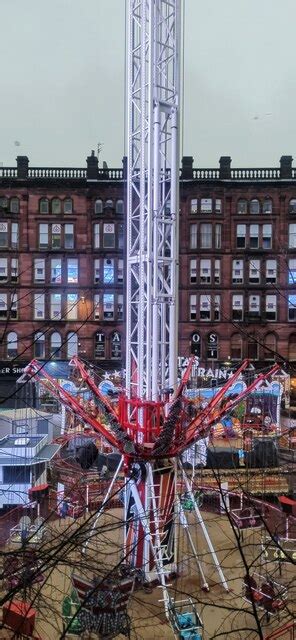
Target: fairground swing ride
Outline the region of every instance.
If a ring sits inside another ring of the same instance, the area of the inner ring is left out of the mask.
[[[99,518],[120,474],[125,473],[124,557],[133,568],[144,573],[146,582],[161,584],[165,612],[176,638],[202,638],[202,624],[192,599],[176,601],[171,597],[167,579],[177,572],[177,527],[182,526],[185,530],[202,579],[202,585],[205,590],[209,588],[189,529],[186,511],[177,495],[176,482],[181,478],[199,529],[205,539],[222,587],[228,591],[228,585],[200,511],[199,505],[184,468],[182,454],[210,432],[211,428],[277,371],[278,365],[257,377],[236,396],[225,401],[228,390],[248,368],[249,362],[245,360],[205,407],[193,414],[189,411],[186,389],[194,362],[193,356],[181,381],[177,380],[178,316],[179,178],[180,63],[181,0],[129,0],[127,14],[128,53],[127,58],[127,107],[128,115],[127,212],[126,371],[125,387],[115,402],[102,393],[94,380],[92,370],[75,356],[70,363],[88,390],[97,411],[91,411],[47,373],[37,360],[32,361],[25,371],[38,381],[72,413],[122,455],[98,514]],[[115,635],[120,632],[120,613],[126,606],[127,598],[132,588],[132,580],[126,577],[122,581],[122,591],[113,607],[117,612],[117,622],[97,613],[97,628],[103,636],[104,630]],[[81,599],[89,587],[74,575],[73,582]]]

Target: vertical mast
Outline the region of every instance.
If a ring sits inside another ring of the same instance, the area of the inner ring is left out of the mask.
[[[128,127],[127,172],[127,289],[126,384],[129,397],[137,396],[147,400],[158,400],[161,389],[176,386],[178,330],[177,314],[178,300],[178,270],[179,168],[179,109],[180,61],[180,0],[128,0],[127,11],[128,46],[127,51],[127,79],[128,83],[127,100]]]

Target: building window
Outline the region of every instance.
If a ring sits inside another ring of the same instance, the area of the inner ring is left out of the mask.
[[[237,213],[240,214],[247,214],[247,200],[243,199],[239,199],[237,205]]]
[[[11,282],[18,282],[18,274],[19,276],[18,267],[18,258],[11,258]]]
[[[103,296],[103,319],[106,320],[114,320],[114,294],[108,293],[104,293]]]
[[[72,332],[69,332],[67,336],[67,358],[71,358],[78,355],[78,338],[76,333]]]
[[[252,284],[256,284],[260,283],[260,260],[251,258],[250,260],[249,267],[249,283]]]
[[[96,249],[100,248],[100,225],[101,224],[97,223],[95,224],[94,225],[94,248]]]
[[[16,292],[11,294],[10,311],[10,318],[13,319],[17,319],[18,317],[18,300]]]
[[[190,213],[193,214],[197,214],[198,210],[198,202],[197,198],[192,198],[190,202]]]
[[[42,248],[47,248],[48,246],[48,224],[40,224],[39,227],[39,247]]]
[[[8,247],[8,223],[2,222],[0,222],[0,247]]]
[[[0,197],[0,209],[5,210],[9,209],[8,208],[8,198],[4,197],[6,196],[1,196],[3,197]]]
[[[289,203],[289,205],[288,210],[290,214],[295,214],[296,212],[296,199],[294,198],[292,198]]]
[[[268,294],[266,296],[266,307],[265,311],[266,315],[266,320],[273,321],[277,320],[277,296]]]
[[[233,260],[232,263],[232,283],[235,284],[242,284],[244,280],[244,276],[243,271],[244,271],[243,260]]]
[[[119,320],[123,320],[123,294],[118,294],[117,299],[117,319]]]
[[[221,214],[222,212],[222,200],[218,198],[218,199],[215,200],[215,213],[217,214]]]
[[[232,319],[236,321],[240,321],[243,320],[243,295],[241,294],[234,294],[232,298]]]
[[[118,261],[117,279],[118,283],[122,284],[124,279],[124,264],[123,259],[119,258]]]
[[[78,312],[78,297],[77,293],[68,293],[66,297],[66,319],[69,320],[77,320]]]
[[[121,359],[122,354],[121,347],[121,336],[117,331],[112,334],[111,339],[111,359]]]
[[[118,199],[116,202],[116,210],[115,208],[116,214],[121,215],[124,213],[124,204],[122,199]]]
[[[288,297],[288,320],[291,321],[295,321],[296,319],[296,295],[294,294],[289,294]]]
[[[200,320],[202,321],[206,321],[211,319],[211,304],[210,297],[207,295],[200,295]]]
[[[61,248],[61,225],[59,224],[53,224],[52,227],[52,235],[51,242],[52,248],[56,249],[57,248]]]
[[[214,264],[214,280],[215,284],[220,284],[221,280],[221,260],[219,259],[215,259]]]
[[[73,203],[71,198],[68,198],[64,200],[63,204],[64,214],[72,214],[73,210]]]
[[[222,225],[220,224],[215,224],[215,249],[221,249],[222,243]]]
[[[95,259],[94,262],[94,281],[95,283],[99,283],[100,281],[100,259]]]
[[[200,225],[200,247],[204,249],[212,248],[212,225],[209,223],[204,223]]]
[[[6,354],[8,359],[16,358],[18,354],[18,338],[16,332],[9,332],[7,336],[7,340],[6,347],[7,345]]]
[[[255,224],[251,224],[250,227],[250,248],[254,249],[259,247],[259,225]]]
[[[272,246],[272,225],[270,224],[265,224],[264,226],[263,224],[262,241],[262,245],[263,249],[270,249]]]
[[[201,208],[201,213],[211,213],[212,211],[212,199],[210,198],[202,198],[201,201],[200,210]]]
[[[239,248],[245,248],[246,246],[246,225],[244,224],[238,224],[236,228],[236,247]]]
[[[263,214],[272,214],[273,204],[271,199],[270,198],[266,198],[263,203]]]
[[[260,314],[260,296],[258,295],[250,295],[249,298],[249,312],[248,314],[249,318],[259,318]]]
[[[114,204],[112,199],[107,199],[105,202],[104,208],[107,209],[112,209],[114,208]]]
[[[103,247],[106,248],[114,248],[115,246],[115,225],[112,223],[104,223],[103,228]]]
[[[250,202],[250,214],[260,214],[260,204],[258,199],[252,199]]]
[[[35,293],[34,296],[34,319],[37,320],[43,320],[45,317],[45,294],[43,293]]]
[[[18,248],[19,242],[19,227],[18,223],[12,223],[11,226],[11,248]]]
[[[103,280],[104,284],[114,284],[114,259],[106,258],[108,259],[104,259],[103,274]]]
[[[276,357],[277,347],[277,341],[276,336],[272,333],[270,333],[265,336],[264,341],[264,360],[269,360],[274,361],[275,355]]]
[[[61,294],[59,293],[54,293],[50,294],[50,319],[55,320],[60,320],[61,318]]]
[[[200,334],[196,332],[192,334],[191,341],[191,354],[193,354],[197,356],[197,357],[201,357],[201,341]]]
[[[106,356],[105,351],[105,336],[102,332],[97,332],[95,335],[95,354],[94,354],[96,359],[105,359]]]
[[[203,284],[210,284],[211,282],[211,260],[209,259],[201,259],[200,262],[200,283]]]
[[[221,310],[221,296],[219,295],[215,295],[214,298],[214,321],[218,321],[220,320]]]
[[[53,214],[61,214],[61,202],[59,198],[53,198],[51,204],[51,209]]]
[[[76,258],[71,258],[67,259],[67,283],[70,284],[78,284],[78,278],[79,280],[78,271],[78,259]]]
[[[293,284],[296,283],[296,259],[289,259],[288,268],[288,282],[289,284]]]
[[[30,485],[30,466],[24,466],[18,465],[16,466],[3,466],[3,484],[14,485]]]
[[[248,336],[247,349],[247,357],[251,360],[258,360],[259,354],[259,344],[257,339],[255,335],[253,336]]]
[[[0,258],[0,282],[6,282],[8,279],[8,259],[6,258]]]
[[[207,359],[217,360],[218,356],[218,338],[217,334],[213,333],[210,333],[207,337]]]
[[[197,319],[197,298],[196,294],[191,294],[189,299],[190,301],[190,320],[193,321]]]
[[[39,202],[39,212],[42,214],[48,214],[49,212],[49,203],[48,199],[44,198],[42,198]]]
[[[8,309],[7,304],[7,294],[3,293],[0,293],[0,319],[6,319],[7,317],[7,313]]]
[[[61,258],[56,258],[58,259],[51,259],[51,283],[60,284],[61,284],[62,280],[62,263]]]
[[[99,215],[103,213],[103,201],[101,199],[97,199],[95,202],[95,206],[94,208],[95,214]]]
[[[288,244],[289,248],[296,248],[296,225],[294,222],[293,224],[289,224],[289,239]],[[1,226],[0,224],[0,228],[1,230]],[[1,244],[0,246],[2,246]]]
[[[53,332],[50,337],[50,356],[52,356],[57,359],[61,359],[61,350],[62,342],[61,335],[57,332]]]
[[[45,259],[36,258],[35,260],[34,258],[34,281],[37,282],[44,282],[45,280]]]
[[[189,228],[190,232],[190,249],[196,249],[197,247],[197,224],[191,224]]]
[[[231,336],[230,347],[230,359],[233,360],[238,360],[238,361],[242,360],[243,355],[242,350],[243,345],[242,341],[242,337],[240,334],[236,333]]]
[[[45,337],[43,333],[39,332],[38,331],[35,335],[34,340],[34,354],[36,358],[41,358],[41,359],[45,358]]]
[[[277,263],[275,259],[270,259],[266,261],[266,283],[276,283],[277,279]]]
[[[65,249],[73,249],[74,247],[74,225],[72,224],[65,224],[65,234],[64,245]]]
[[[13,213],[19,213],[19,207],[20,209],[19,203],[19,199],[16,197],[14,197],[10,199],[10,212]]]
[[[197,281],[197,260],[195,259],[190,259],[190,271],[189,269],[190,277],[190,283],[195,284]]]
[[[100,296],[99,294],[95,294],[94,297],[94,318],[95,320],[99,320],[100,318]]]
[[[123,224],[119,224],[118,227],[118,247],[119,249],[123,249],[124,247],[124,226]]]

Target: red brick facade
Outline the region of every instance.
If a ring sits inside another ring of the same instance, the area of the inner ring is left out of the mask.
[[[96,360],[103,367],[121,368],[124,358],[124,195],[123,169],[98,169],[96,157],[87,158],[87,169],[29,169],[27,159],[19,156],[16,168],[0,168],[0,328],[1,334],[0,361],[27,362],[36,356],[47,358],[52,354],[66,360],[74,351],[89,360]],[[272,359],[274,350],[290,361],[296,359],[296,176],[289,157],[282,157],[279,169],[230,169],[230,158],[220,158],[220,170],[192,169],[191,158],[184,158],[180,175],[180,298],[179,355],[188,356],[193,350],[200,354],[201,362],[209,367],[227,360],[238,360],[248,355],[259,362]]]

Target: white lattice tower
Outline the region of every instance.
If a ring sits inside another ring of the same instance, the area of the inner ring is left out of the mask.
[[[127,387],[129,396],[158,401],[161,388],[168,387],[175,388],[177,371],[178,242],[179,192],[179,96],[180,74],[180,0],[128,0],[127,13],[128,45],[127,49],[128,101],[127,222],[127,320],[126,355]]]

